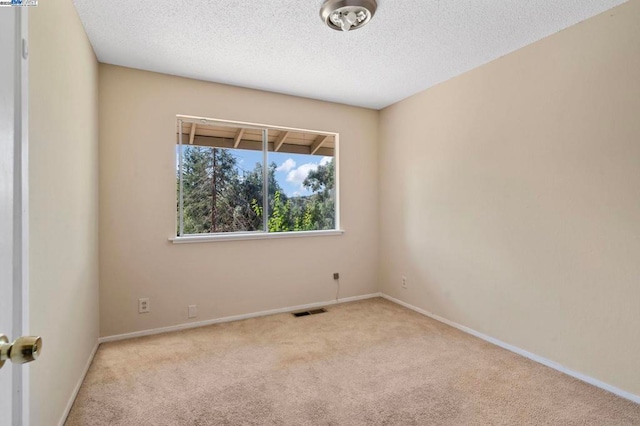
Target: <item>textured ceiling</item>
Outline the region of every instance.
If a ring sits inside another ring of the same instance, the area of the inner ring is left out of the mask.
[[[356,31],[345,33],[331,30],[322,23],[318,15],[322,0],[73,0],[100,62],[235,85],[379,109],[625,2],[619,0],[378,0],[378,11],[369,25]]]

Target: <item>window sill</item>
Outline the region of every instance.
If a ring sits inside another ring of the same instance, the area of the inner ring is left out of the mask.
[[[209,234],[193,235],[178,237],[170,237],[168,240],[175,244],[194,243],[201,243],[221,241],[253,240],[270,239],[293,238],[327,236],[344,235],[344,230],[321,230],[319,231],[305,231],[279,232],[264,233],[266,232],[215,234]]]

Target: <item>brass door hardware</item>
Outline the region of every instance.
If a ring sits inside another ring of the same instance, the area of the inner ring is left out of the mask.
[[[24,336],[17,339],[11,344],[9,342],[7,336],[0,334],[0,369],[8,359],[13,363],[18,364],[28,363],[37,359],[42,349],[42,340],[40,337],[32,336]]]

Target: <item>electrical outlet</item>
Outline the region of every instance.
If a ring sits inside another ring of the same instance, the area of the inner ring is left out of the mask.
[[[140,298],[138,301],[138,312],[141,313],[146,313],[150,312],[150,302],[149,298]]]
[[[401,278],[401,282],[402,288],[407,289],[407,280],[406,276],[402,276]]]
[[[188,318],[193,318],[197,317],[197,305],[188,305]]]
[[[333,273],[333,278],[334,280],[338,280],[339,278],[339,273],[335,272],[337,273]]]

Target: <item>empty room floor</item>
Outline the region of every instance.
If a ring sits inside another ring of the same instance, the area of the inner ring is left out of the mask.
[[[376,425],[524,425],[640,425],[640,406],[476,338],[381,298],[329,306],[326,313],[296,318],[288,313],[109,343],[101,345],[65,425]]]

